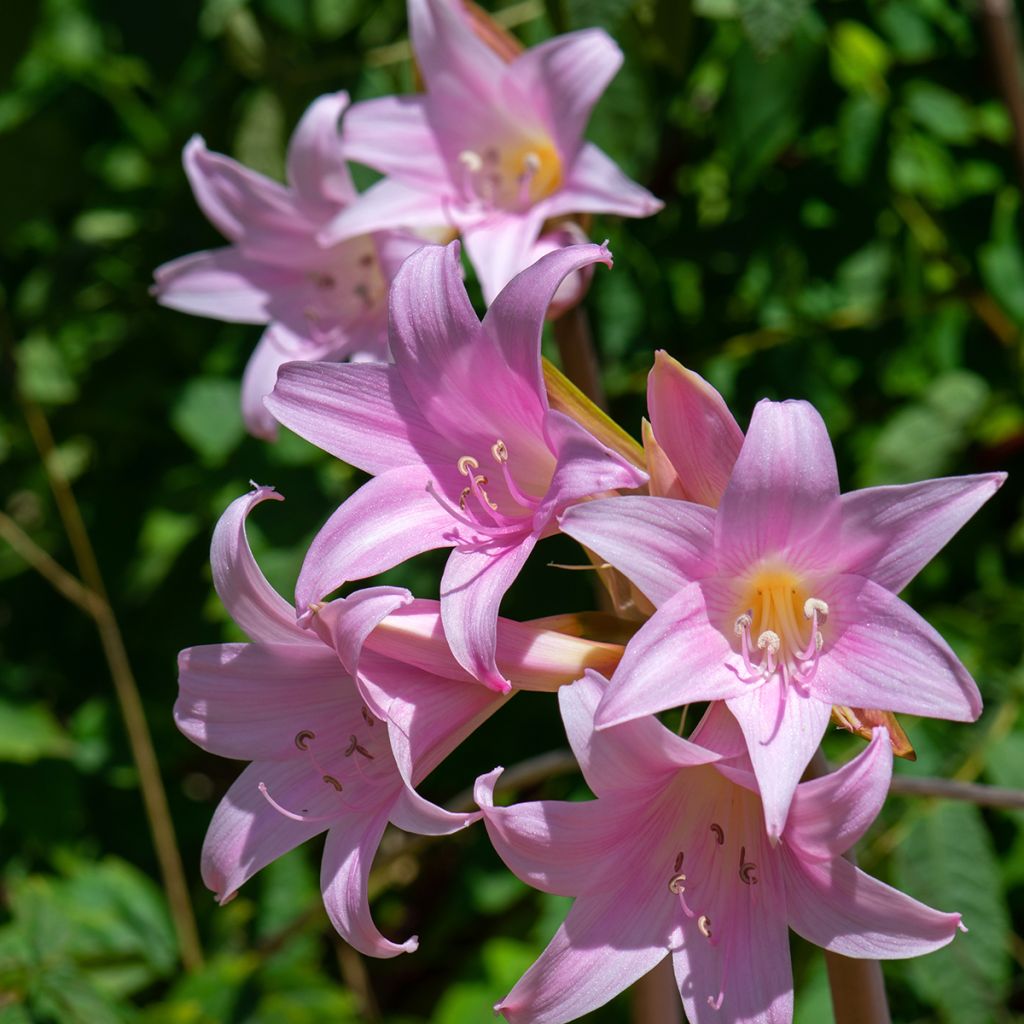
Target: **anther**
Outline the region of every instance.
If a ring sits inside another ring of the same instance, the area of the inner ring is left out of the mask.
[[[348,757],[357,752],[369,759],[374,759],[374,755],[359,743],[356,734],[350,735],[350,741],[344,756]]]
[[[333,776],[325,773],[322,777],[323,782],[333,787],[338,792],[343,792],[343,786],[341,782]]]
[[[371,727],[375,724],[375,720],[365,705],[361,709],[362,716],[367,725]]]
[[[679,872],[681,868],[684,861],[684,852],[680,851],[677,856],[674,863],[673,872]]]
[[[734,632],[737,637],[742,637],[746,630],[750,629],[752,625],[752,616],[748,613],[744,613],[737,618],[734,625]]]
[[[757,642],[757,648],[763,651],[766,650],[772,655],[777,654],[781,647],[781,638],[777,633],[771,630],[766,630],[759,635]]]
[[[309,741],[317,738],[314,732],[310,730],[303,730],[296,734],[294,741],[296,747],[300,750],[305,751],[309,749]]]
[[[526,153],[523,160],[525,173],[530,176],[535,175],[540,169],[543,164],[539,155],[531,151]]]
[[[817,598],[809,598],[805,601],[803,610],[804,614],[807,619],[812,619],[816,612],[820,620],[826,619],[829,613],[829,606],[825,601]]]
[[[745,862],[745,847],[741,847],[740,856],[740,864],[738,873],[741,881],[748,886],[757,884],[758,879],[754,873],[757,867],[756,862]]]
[[[678,873],[671,878],[668,884],[669,889],[673,894],[678,895],[682,894],[685,890],[685,884],[687,877],[685,873]]]
[[[499,463],[508,462],[509,454],[506,444],[499,438],[492,447],[491,450],[493,458]]]
[[[469,477],[472,470],[479,468],[479,464],[476,459],[469,455],[464,455],[459,458],[457,463],[458,471],[463,475]]]
[[[724,845],[725,840],[723,828],[717,823],[712,823],[710,829],[715,836],[717,844],[720,846]]]
[[[480,155],[474,151],[470,150],[464,150],[458,154],[458,161],[471,173],[478,173],[483,169],[484,163]]]
[[[698,928],[704,937],[710,939],[712,935],[711,919],[706,915],[701,915],[698,920]]]

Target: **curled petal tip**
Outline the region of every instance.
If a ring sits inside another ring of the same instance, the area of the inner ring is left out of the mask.
[[[957,927],[960,932],[964,933],[968,933],[969,931],[968,927],[963,923],[962,919],[958,919],[957,923]]]
[[[508,694],[513,688],[511,682],[499,675],[491,674],[486,679],[482,680],[488,688],[502,695]]]
[[[300,628],[307,629],[311,626],[314,616],[321,606],[318,603],[307,607],[297,618],[297,624]]]

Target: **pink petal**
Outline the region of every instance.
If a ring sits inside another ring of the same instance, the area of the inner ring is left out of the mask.
[[[465,828],[482,818],[481,812],[460,813],[448,811],[423,798],[411,788],[403,787],[391,809],[390,820],[396,827],[410,833],[429,836],[443,836],[452,834]]]
[[[775,842],[783,832],[796,787],[823,737],[831,715],[831,705],[813,697],[805,697],[794,687],[785,685],[777,672],[774,677],[747,694],[728,700],[728,707],[738,721],[746,739],[749,754],[761,793],[768,836]]]
[[[841,705],[872,708],[960,721],[973,721],[981,714],[982,702],[977,686],[948,644],[925,620],[890,591],[860,576],[840,576],[822,592],[831,609],[825,629],[825,647],[812,686],[822,700]]]
[[[277,422],[264,405],[264,399],[274,388],[279,367],[285,362],[294,359],[295,353],[284,346],[279,338],[280,333],[291,338],[290,332],[272,323],[263,334],[247,363],[242,377],[241,402],[243,417],[250,433],[265,440],[275,441],[278,435]]]
[[[545,950],[507,996],[495,1008],[512,1024],[563,1024],[576,1019],[609,1001],[658,964],[666,956],[670,914],[676,901],[664,898],[664,882],[660,878],[657,887],[622,887],[579,897]]]
[[[719,755],[677,736],[650,715],[599,732],[595,731],[594,718],[598,705],[609,684],[596,672],[588,670],[583,678],[559,691],[559,704],[568,739],[588,786],[598,797],[630,790],[648,789],[683,767],[715,762]]]
[[[655,364],[648,377],[647,398],[652,427],[658,444],[669,458],[682,486],[684,498],[699,504],[718,507],[743,442],[743,434],[719,393],[699,375],[687,369],[663,351],[655,353]]]
[[[480,222],[463,224],[461,232],[467,255],[478,277],[486,304],[491,305],[504,287],[519,274],[531,269],[533,247],[537,241],[546,217],[546,206],[541,202],[520,213],[497,210],[490,212]],[[537,295],[530,303],[531,310],[540,305],[541,298]],[[554,294],[554,288],[543,306],[545,312]],[[533,350],[531,346],[526,349],[527,354]],[[527,328],[532,325],[528,319]]]
[[[496,851],[510,871],[527,884],[544,892],[572,896],[605,890],[618,881],[615,847],[631,843],[637,816],[633,807],[625,801],[615,803],[596,800],[578,802],[546,801],[516,804],[506,807],[495,806],[493,800],[494,787],[503,770],[498,768],[476,780],[474,798],[482,811],[489,838]]]
[[[269,304],[275,292],[294,283],[297,274],[254,261],[242,255],[232,246],[219,249],[191,254],[163,264],[154,271],[153,292],[159,304],[182,312],[229,322],[264,324],[270,320]]]
[[[888,794],[892,771],[892,750],[886,729],[875,728],[870,745],[854,759],[828,775],[797,785],[786,826],[786,841],[805,860],[826,860],[841,856],[859,840],[878,815]]]
[[[429,469],[401,467],[388,471],[370,480],[345,500],[315,537],[307,553],[296,587],[296,600],[303,612],[347,582],[375,575],[425,551],[453,545],[453,519],[425,489],[432,476]]]
[[[416,466],[424,461],[441,464],[455,461],[460,453],[432,428],[408,393],[396,367],[383,365],[292,362],[282,367],[266,406],[279,422],[337,458],[374,475],[402,467]]]
[[[715,538],[723,571],[740,574],[763,557],[780,554],[796,567],[819,568],[827,566],[834,560],[839,530],[839,487],[835,458],[824,422],[811,404],[801,401],[771,402],[763,399],[756,407],[731,478],[720,503]]]
[[[294,608],[274,591],[255,562],[245,534],[245,521],[252,509],[265,500],[284,501],[283,497],[272,488],[255,486],[252,492],[233,501],[217,523],[211,545],[211,567],[214,585],[220,598],[234,621],[252,640],[269,642],[319,644],[318,640],[298,627]]]
[[[584,143],[566,173],[566,179],[562,186],[546,200],[546,215],[550,218],[575,213],[600,213],[630,217],[647,217],[661,210],[664,204],[643,187],[626,176],[612,159],[592,143]]]
[[[203,845],[201,864],[203,882],[223,904],[255,873],[274,860],[331,826],[340,814],[336,791],[323,784],[304,758],[296,758],[288,761],[272,762],[257,761],[247,767],[227,792],[215,811]],[[260,783],[281,806],[317,820],[297,821],[273,808],[259,788]]]
[[[651,496],[685,500],[685,493],[676,471],[668,457],[655,438],[653,430],[648,420],[642,419],[641,426],[646,468],[650,478],[648,490]]]
[[[726,699],[748,694],[752,684],[745,681],[740,660],[720,630],[708,618],[708,596],[712,589],[712,581],[689,584],[663,604],[630,641],[597,716],[597,727],[602,729],[649,714],[697,701]]]
[[[959,914],[936,911],[861,871],[842,858],[816,863],[802,862],[798,853],[783,846],[789,925],[800,935],[819,946],[850,957],[880,959],[915,957],[946,946],[955,936],[962,920]]]
[[[623,60],[622,52],[606,32],[600,29],[587,29],[555,37],[527,50],[514,60],[509,68],[509,74],[522,83],[531,99],[545,115],[564,160],[571,162],[580,148],[584,131],[592,109],[620,68]]]
[[[356,677],[363,648],[368,636],[379,626],[382,620],[412,600],[412,595],[404,588],[381,586],[359,590],[347,597],[335,600],[317,610],[312,620],[313,627],[332,646],[349,676]]]
[[[842,530],[840,571],[868,577],[895,594],[902,590],[951,538],[999,488],[1007,477],[1003,472],[981,475],[936,479],[905,485],[870,488],[842,495]]]
[[[381,935],[371,917],[367,894],[370,868],[388,819],[388,808],[383,808],[374,815],[367,815],[330,830],[324,850],[321,872],[321,886],[325,907],[333,925],[347,942],[364,955],[385,958],[416,950],[419,941],[415,936],[398,945]]]
[[[498,692],[507,692],[512,686],[498,669],[496,659],[498,610],[502,598],[520,572],[536,542],[535,537],[527,536],[515,543],[478,550],[455,550],[450,554],[441,582],[441,613],[445,634],[455,658],[472,676]]]
[[[408,185],[394,178],[384,178],[373,185],[342,211],[318,234],[317,239],[323,245],[327,246],[362,235],[398,228],[435,228],[451,222],[449,196],[418,186]]]
[[[587,502],[568,509],[559,520],[561,530],[595,552],[625,575],[658,607],[695,580],[709,575],[713,568],[712,551],[714,516],[713,510],[672,499],[630,495]]]
[[[315,207],[336,207],[352,202],[356,196],[341,144],[339,120],[349,104],[349,96],[345,90],[317,98],[304,113],[289,142],[287,157],[287,174],[289,182],[300,196]]]
[[[345,733],[345,724],[359,718],[361,699],[333,650],[323,645],[291,644],[228,644],[193,647],[179,653],[179,694],[174,707],[175,723],[185,736],[202,748],[219,756],[249,760],[282,760],[296,758],[296,735],[310,729],[324,734]]]
[[[412,186],[435,192],[449,192],[451,185],[447,167],[426,114],[424,97],[403,95],[377,98],[357,103],[346,114],[343,130],[343,145],[347,159],[367,165]]]

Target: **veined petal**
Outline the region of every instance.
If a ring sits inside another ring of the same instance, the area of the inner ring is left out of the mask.
[[[367,638],[385,618],[412,600],[412,594],[404,588],[381,586],[359,590],[348,597],[335,600],[317,610],[312,621],[313,627],[329,642],[348,674],[354,678],[357,674],[362,650]]]
[[[647,217],[661,210],[664,204],[646,189],[625,175],[615,162],[593,143],[584,143],[568,170],[565,183],[547,199],[547,214],[549,218],[575,213],[600,213],[630,217]]]
[[[414,936],[399,944],[386,939],[378,930],[371,917],[368,901],[368,883],[370,868],[388,820],[389,807],[385,807],[372,815],[363,815],[330,830],[325,845],[321,870],[321,886],[325,907],[333,925],[347,942],[365,955],[382,958],[394,957],[402,953],[415,951],[419,940]]]
[[[532,249],[539,236],[546,217],[546,205],[542,201],[521,212],[497,210],[488,212],[482,220],[463,225],[461,233],[467,256],[475,269],[482,288],[485,303],[491,305],[502,290],[518,275],[531,269]],[[537,347],[539,364],[539,347],[534,343],[524,348],[527,356]],[[539,305],[540,292],[531,302],[532,306]],[[527,327],[532,326],[532,320],[527,320]],[[550,303],[550,295],[544,309]]]
[[[802,860],[826,860],[841,856],[861,838],[878,815],[888,794],[892,773],[892,750],[887,731],[880,727],[874,730],[871,742],[860,755],[828,775],[802,783],[797,786],[786,825],[786,843],[798,850]]]
[[[717,512],[715,544],[723,571],[743,573],[761,558],[783,554],[791,565],[812,569],[826,567],[834,561],[839,532],[839,486],[835,458],[824,422],[811,404],[801,401],[772,402],[764,399],[756,406],[747,435]]]
[[[298,627],[294,608],[270,586],[254,559],[245,534],[245,521],[251,510],[265,500],[283,501],[283,497],[272,488],[255,486],[252,492],[233,501],[217,523],[211,545],[211,568],[215,589],[234,622],[253,640],[267,642],[319,644],[318,640]]]
[[[333,650],[322,644],[222,644],[188,648],[179,654],[179,694],[174,707],[175,723],[184,735],[203,749],[223,757],[266,761],[295,759],[297,735],[312,728],[324,735],[345,734],[345,723],[359,718],[360,697]]]
[[[890,591],[860,576],[840,576],[822,592],[831,610],[825,629],[826,646],[812,685],[821,700],[840,705],[871,708],[962,721],[977,720],[983,705],[977,686],[948,644],[923,618]]]
[[[831,704],[811,696],[805,697],[791,685],[787,686],[778,673],[750,693],[727,700],[727,706],[739,723],[746,739],[749,754],[761,793],[766,827],[770,838],[775,841],[783,832],[797,785],[825,733],[831,713]]]
[[[794,931],[815,944],[843,955],[857,958],[884,959],[912,957],[930,952],[949,944],[961,926],[960,914],[939,912],[866,874],[842,858],[814,863],[804,862],[797,852],[782,847],[789,922]]]
[[[247,363],[242,377],[241,394],[242,413],[248,430],[253,435],[269,441],[275,441],[278,435],[277,422],[265,406],[264,399],[274,388],[279,367],[285,362],[294,359],[295,353],[282,343],[281,337],[291,338],[291,332],[277,324],[271,324],[265,331]]]
[[[295,282],[297,275],[286,270],[260,263],[242,255],[233,246],[195,253],[165,263],[155,269],[153,291],[158,302],[162,305],[182,312],[229,322],[264,324],[270,319],[269,303],[274,292]]]
[[[357,103],[346,113],[342,135],[344,150],[347,159],[364,164],[398,180],[428,191],[447,193],[451,188],[447,167],[426,114],[424,96],[401,95],[376,98]]]
[[[598,796],[648,788],[661,782],[680,768],[714,762],[720,755],[674,734],[652,716],[642,717],[599,732],[595,730],[594,719],[600,701],[610,684],[596,672],[589,669],[581,680],[559,690],[559,704],[568,739],[588,786]]]
[[[320,207],[327,206],[335,208],[354,201],[356,194],[341,145],[339,120],[349,104],[349,94],[344,90],[316,98],[304,113],[289,142],[287,154],[287,175],[290,183],[303,200]]]
[[[562,531],[594,551],[626,576],[658,607],[695,580],[707,575],[714,569],[713,552],[714,511],[707,508],[674,499],[627,495],[606,499],[599,499],[573,506],[562,515],[559,522]]]
[[[691,583],[663,604],[631,640],[615,673],[597,716],[597,727],[603,729],[646,715],[696,701],[738,698],[749,693],[753,684],[744,680],[741,662],[722,633],[710,620],[708,614],[708,596],[714,581]]]
[[[653,429],[646,418],[641,422],[642,438],[646,467],[649,477],[649,492],[651,496],[685,500],[685,493],[674,467],[655,437]]]
[[[412,788],[405,786],[400,792],[391,810],[390,819],[391,823],[403,830],[414,834],[432,836],[443,836],[452,834],[465,828],[482,818],[482,812],[473,812],[465,813],[448,811],[423,798]]]
[[[282,367],[266,405],[279,422],[337,458],[369,473],[378,474],[400,467],[411,467],[425,462],[442,464],[457,459],[459,453],[429,425],[408,393],[396,368],[388,365],[292,362]]]
[[[394,178],[384,178],[362,193],[321,230],[317,237],[320,244],[327,246],[361,235],[399,228],[432,228],[448,225],[451,221],[449,209],[451,198],[448,194],[418,185],[410,185]]]
[[[683,488],[683,497],[700,505],[717,507],[724,492],[743,442],[743,434],[720,394],[700,376],[686,368],[662,350],[655,353],[655,364],[648,377],[647,398],[651,423],[657,443],[669,458]]]
[[[498,609],[502,598],[523,567],[536,542],[534,536],[526,535],[514,543],[477,550],[455,550],[450,554],[441,582],[441,614],[445,634],[455,658],[472,676],[499,693],[507,692],[512,685],[501,673],[496,663]]]
[[[616,846],[632,844],[637,818],[635,808],[623,801],[611,802],[592,800],[579,802],[547,801],[520,803],[505,807],[493,805],[494,786],[504,769],[497,769],[476,779],[474,798],[481,809],[491,843],[509,870],[528,885],[545,892],[568,896],[597,892],[609,888],[619,867],[616,855]]]
[[[867,577],[894,593],[900,592],[997,490],[1007,477],[1003,472],[979,475],[937,479],[904,485],[869,488],[848,493],[841,496],[842,524],[839,571]]]
[[[247,767],[227,792],[215,811],[203,845],[201,867],[204,884],[214,892],[219,902],[224,903],[258,870],[329,827],[343,812],[337,802],[338,794],[311,771],[309,763],[300,757],[289,761],[254,762]],[[300,811],[309,820],[299,821],[285,815],[273,807],[260,789],[260,784],[283,807]]]
[[[623,56],[621,50],[606,32],[595,27],[558,36],[525,51],[513,61],[509,68],[510,76],[521,82],[527,94],[539,110],[543,111],[564,160],[570,163],[580,148],[583,135],[593,107],[621,67]]]
[[[432,478],[430,467],[397,467],[371,479],[343,502],[315,537],[306,556],[296,587],[296,600],[302,612],[349,581],[373,576],[425,551],[454,544],[453,518],[425,489]]]

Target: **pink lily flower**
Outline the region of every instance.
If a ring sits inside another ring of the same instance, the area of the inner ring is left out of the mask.
[[[255,641],[194,647],[181,652],[175,720],[182,732],[203,749],[222,756],[252,761],[223,798],[214,816],[202,851],[202,879],[223,904],[260,868],[311,837],[327,830],[321,876],[324,903],[332,923],[349,943],[369,956],[388,957],[416,949],[415,937],[398,944],[382,936],[372,921],[367,900],[367,879],[374,854],[387,823],[423,835],[447,835],[473,822],[479,815],[450,813],[419,797],[413,788],[474,728],[509,698],[480,687],[455,663],[445,643],[436,602],[413,601],[407,591],[384,587],[365,590],[320,608],[311,631],[298,628],[294,609],[270,587],[252,556],[244,531],[248,513],[263,500],[282,500],[271,488],[256,488],[227,508],[214,533],[211,557],[215,587],[236,622]],[[553,690],[590,666],[613,668],[621,649],[505,620],[499,628],[498,656],[519,687]],[[387,707],[379,698],[387,690]]]
[[[539,958],[495,1009],[513,1024],[563,1024],[601,1006],[670,955],[689,1024],[790,1024],[793,1004],[788,928],[821,947],[852,957],[882,959],[918,956],[948,944],[961,926],[959,914],[935,911],[859,870],[841,856],[864,834],[882,806],[889,787],[892,759],[887,733],[877,728],[870,744],[857,758],[830,775],[798,786],[785,835],[777,846],[769,843],[756,781],[742,752],[743,741],[735,722],[716,704],[687,742],[650,716],[604,731],[594,730],[594,716],[607,682],[592,672],[558,694],[569,741],[596,800],[580,802],[543,801],[496,807],[491,796],[501,768],[477,780],[476,795],[492,843],[505,864],[524,882],[543,891],[576,898],[565,920]]]
[[[316,241],[321,229],[357,198],[341,149],[337,122],[350,101],[346,92],[319,97],[306,111],[288,145],[288,187],[250,170],[224,155],[209,152],[200,136],[194,136],[184,148],[184,166],[200,209],[231,243],[228,247],[196,253],[166,263],[155,270],[154,294],[162,305],[185,312],[226,321],[269,325],[247,365],[242,384],[242,413],[251,434],[273,440],[277,425],[262,405],[263,396],[271,391],[279,365],[293,359],[386,359],[386,289],[402,260],[423,241],[398,232],[363,233],[327,247]]]
[[[833,704],[969,721],[981,714],[981,699],[974,681],[940,635],[896,595],[1002,484],[1006,474],[996,473],[861,490],[840,495],[835,458],[822,418],[806,401],[759,402],[717,508],[669,498],[627,497],[596,501],[565,512],[561,528],[623,572],[658,609],[631,641],[597,717],[599,728],[693,701],[725,700],[743,730],[761,790],[770,836],[780,835],[795,787],[825,732]]]
[[[460,274],[458,243],[424,247],[406,260],[389,294],[392,365],[285,364],[267,406],[280,422],[330,453],[375,476],[340,506],[312,543],[297,583],[297,605],[308,623],[311,606],[349,580],[367,578],[424,551],[453,546],[441,583],[441,616],[454,657],[471,675],[503,693],[510,685],[495,663],[495,626],[499,603],[540,538],[556,532],[557,513],[589,495],[642,485],[647,476],[593,438],[581,425],[547,405],[540,353],[541,331],[550,299],[566,275],[595,262],[612,263],[604,246],[584,245],[563,248],[542,258],[505,287],[480,323],[469,302]]]
[[[387,176],[335,219],[323,236],[333,241],[390,227],[450,224],[461,232],[488,304],[508,281],[530,264],[529,253],[546,220],[585,211],[646,218],[664,205],[626,176],[606,154],[582,138],[592,108],[622,64],[622,52],[606,33],[595,28],[556,37],[506,62],[476,35],[461,4],[454,0],[408,0],[409,22],[415,57],[427,90],[424,95],[384,97],[354,104],[342,130],[346,157],[374,168]]]

